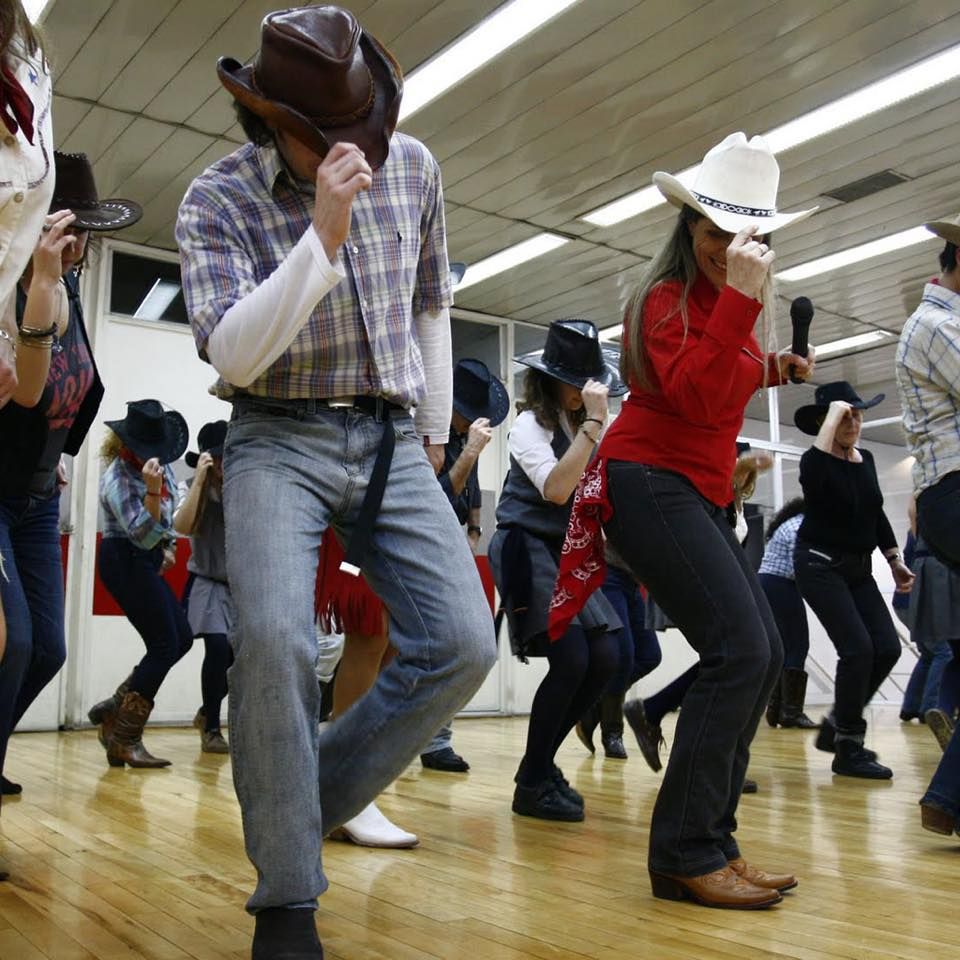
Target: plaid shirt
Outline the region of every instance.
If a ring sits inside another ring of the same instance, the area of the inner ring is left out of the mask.
[[[146,488],[141,472],[118,456],[104,472],[100,479],[99,494],[103,517],[103,537],[121,537],[129,539],[133,544],[147,551],[159,544],[164,546],[175,541],[176,537],[172,527],[172,521],[177,499],[177,483],[170,464],[164,466],[164,484],[167,495],[161,501],[161,519],[157,522],[143,505]]]
[[[803,514],[799,514],[782,523],[774,532],[767,544],[758,573],[769,574],[792,580],[795,578],[794,567],[794,557],[797,533],[803,520]]]
[[[922,301],[903,327],[896,355],[895,369],[908,447],[915,460],[913,471],[914,491],[918,494],[951,472],[960,470],[960,296],[935,282],[925,285]]]
[[[347,395],[379,395],[407,407],[418,404],[426,393],[424,370],[413,322],[418,314],[450,307],[451,295],[440,172],[436,161],[421,143],[400,133],[393,136],[387,162],[375,173],[370,189],[357,195],[353,203],[351,234],[339,253],[347,276],[322,299],[290,347],[257,379],[243,390],[248,393],[279,398],[320,398]],[[184,295],[200,355],[206,359],[205,344],[226,310],[254,290],[278,267],[312,223],[313,197],[297,187],[274,146],[246,145],[209,167],[190,187],[180,208],[176,232],[182,258]]]

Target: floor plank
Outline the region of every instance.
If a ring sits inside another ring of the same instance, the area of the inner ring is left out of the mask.
[[[651,898],[645,864],[648,821],[659,782],[633,749],[626,764],[589,756],[572,737],[562,749],[559,761],[588,804],[584,824],[551,824],[515,817],[510,811],[512,777],[526,732],[523,718],[458,720],[455,745],[473,764],[469,775],[449,775],[411,766],[380,800],[383,811],[422,839],[414,851],[376,851],[330,842],[323,853],[331,887],[316,917],[327,955],[335,960],[623,960],[640,956],[666,960],[707,957],[760,960],[920,960],[955,954],[960,940],[956,909],[960,888],[960,841],[922,832],[916,804],[940,754],[931,734],[923,727],[900,725],[894,710],[879,708],[871,716],[870,743],[897,774],[892,784],[835,779],[807,733],[761,729],[750,768],[762,791],[742,802],[740,841],[746,854],[765,867],[793,869],[802,881],[779,908],[760,914],[713,911]],[[0,822],[0,857],[13,876],[0,887],[0,960],[247,960],[253,921],[242,911],[254,874],[245,857],[228,758],[199,754],[196,731],[162,728],[147,733],[150,749],[175,761],[166,771],[110,770],[92,732],[15,735],[9,748],[7,773],[24,784],[23,796],[5,801]]]

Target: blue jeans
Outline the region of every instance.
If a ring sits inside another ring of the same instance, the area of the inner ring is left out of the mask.
[[[452,741],[453,733],[452,728],[453,718],[450,718],[446,724],[437,731],[428,745],[421,751],[421,755],[439,752],[448,748],[452,748]]]
[[[65,661],[64,608],[63,574],[59,530],[59,493],[44,501],[30,497],[0,500],[0,549],[8,582],[0,575],[0,589],[7,625],[7,648],[0,667],[0,769],[2,773],[9,737],[23,715],[44,688],[57,674]]]
[[[334,721],[319,728],[320,691],[316,677],[318,649],[314,623],[314,590],[320,540],[329,525],[347,542],[356,521],[382,435],[383,425],[351,408],[284,417],[242,400],[236,404],[225,447],[224,497],[227,571],[235,603],[234,663],[229,675],[230,742],[235,785],[241,808],[247,853],[257,870],[259,883],[247,906],[250,911],[286,905],[312,906],[328,884],[321,866],[322,837],[358,813],[401,773],[443,724],[470,700],[497,659],[491,612],[469,546],[430,465],[409,415],[395,417],[396,447],[363,574],[388,611],[390,639],[398,653],[366,695]]]
[[[960,822],[960,726],[954,732],[935,773],[921,802],[934,804],[949,813]]]
[[[931,647],[924,643],[917,643],[919,657],[911,673],[904,696],[901,713],[923,716],[929,710],[941,705],[941,691],[945,670],[954,658],[953,650],[947,641],[941,640]],[[949,695],[948,699],[952,704],[956,698]]]
[[[685,696],[664,778],[654,809],[650,832],[649,869],[668,874],[696,876],[722,868],[738,855],[736,814],[749,759],[749,748],[783,662],[782,644],[766,597],[721,508],[707,502],[684,476],[641,464],[612,461],[607,466],[609,495],[615,512],[604,528],[615,549],[700,656],[699,667]]]
[[[652,672],[661,663],[662,655],[656,632],[645,627],[645,603],[636,581],[630,572],[608,564],[604,582],[601,587],[603,593],[610,602],[621,621],[622,629],[617,634],[620,645],[620,661],[616,673],[607,687],[607,693],[615,694],[624,693],[641,678]]]

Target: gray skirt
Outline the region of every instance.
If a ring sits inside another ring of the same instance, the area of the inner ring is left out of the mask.
[[[553,549],[543,540],[523,530],[498,528],[489,544],[488,557],[507,621],[513,654],[524,660],[532,656],[546,656],[550,643],[547,633],[548,612],[559,567],[559,547]],[[571,624],[589,632],[619,630],[622,622],[601,590],[597,589],[590,596]],[[508,534],[515,538],[511,547],[507,545]]]
[[[960,575],[933,556],[919,554],[915,559],[913,566],[916,579],[910,592],[908,623],[914,643],[930,648],[960,636]]]
[[[232,600],[229,588],[226,584],[200,575],[195,575],[190,590],[187,609],[187,616],[194,637],[209,634],[230,634],[234,620]]]

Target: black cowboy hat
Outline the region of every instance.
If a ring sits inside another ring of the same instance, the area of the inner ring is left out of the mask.
[[[545,345],[542,351],[536,351],[514,358],[517,362],[541,371],[563,382],[582,388],[590,378],[608,386],[610,396],[622,396],[630,388],[619,379],[619,350],[611,345],[601,344],[595,325],[590,320],[574,319],[555,320],[550,324]]]
[[[55,168],[55,186],[50,208],[51,212],[68,209],[76,216],[71,226],[74,230],[95,231],[112,231],[130,227],[142,218],[142,207],[134,201],[114,198],[99,201],[91,164],[84,153],[62,153],[54,150]]]
[[[505,419],[509,410],[509,398],[504,385],[493,375],[482,361],[468,358],[459,361],[453,370],[453,409],[470,422],[482,417],[489,419],[491,426],[497,426]]]
[[[200,454],[206,452],[215,457],[222,457],[228,424],[224,419],[206,423],[200,430],[197,437],[199,452],[188,451],[184,457],[187,465],[192,469],[196,468]]]
[[[126,418],[105,423],[137,457],[145,461],[156,457],[162,465],[180,459],[188,443],[188,428],[185,419],[177,412],[172,410],[164,411],[162,404],[154,398],[128,402]]]
[[[838,400],[849,403],[852,408],[862,410],[872,408],[881,402],[885,396],[882,392],[868,401],[862,400],[848,381],[835,381],[816,388],[813,404],[808,404],[797,409],[794,415],[794,424],[805,434],[817,436],[831,402]]]
[[[336,6],[308,6],[269,13],[261,23],[261,45],[251,65],[243,65],[233,58],[221,57],[217,66],[219,79],[236,101],[263,119],[270,126],[284,130],[323,157],[336,142],[350,142],[359,146],[374,171],[386,161],[391,136],[396,128],[403,89],[402,69],[389,51],[361,27],[352,13]]]

